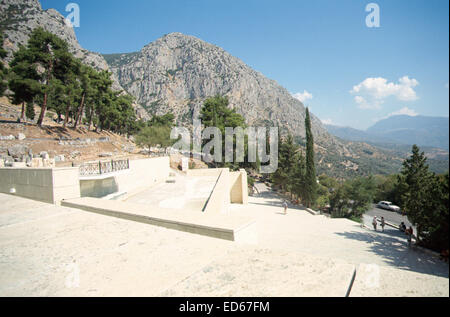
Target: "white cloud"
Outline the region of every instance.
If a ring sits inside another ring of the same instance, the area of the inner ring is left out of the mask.
[[[309,99],[312,99],[313,97],[313,95],[305,90],[304,91],[303,93],[298,93],[292,94],[292,96],[303,103],[304,102]]]
[[[329,125],[333,124],[333,123],[332,119],[321,119],[321,122],[324,124]]]
[[[407,108],[409,107],[404,107],[399,110],[391,113],[386,117],[390,117],[396,115],[404,115],[413,116],[417,116],[418,114],[415,110],[411,109]]]
[[[359,84],[354,86],[350,92],[352,94],[356,94],[355,101],[360,109],[380,109],[383,103],[385,98],[392,96],[401,101],[413,101],[418,99],[416,92],[413,88],[419,85],[419,83],[416,79],[403,76],[398,81],[398,83],[390,82],[386,79],[381,77],[375,78],[367,78]]]
[[[381,118],[376,118],[372,121],[377,121],[389,118],[390,117],[397,115],[401,115],[416,116],[420,114],[416,112],[416,111],[407,107],[404,107],[400,109],[400,110],[392,112],[385,116]]]
[[[383,102],[384,101],[377,100],[373,100],[369,103],[366,99],[360,96],[355,96],[354,101],[358,104],[358,108],[363,109],[372,109],[376,110],[377,109],[381,109],[381,105]]]

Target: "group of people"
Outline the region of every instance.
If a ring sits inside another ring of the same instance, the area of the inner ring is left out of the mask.
[[[413,233],[413,229],[411,225],[408,229],[403,221],[401,223],[399,226],[399,230],[403,232],[405,232],[406,236],[407,236],[408,246],[411,246],[412,239]],[[384,232],[384,228],[386,223],[384,217],[381,217],[380,223],[382,230],[382,232]],[[374,215],[373,222],[372,222],[375,232],[377,229],[377,224],[378,224],[376,215],[375,217]]]
[[[375,231],[377,230],[377,218],[378,217],[374,216],[373,221],[372,223]],[[384,232],[385,222],[385,221],[384,217],[381,217],[380,224],[382,228],[382,232]]]
[[[411,246],[412,239],[413,233],[413,229],[411,225],[408,229],[403,221],[399,226],[399,230],[403,232],[407,235],[408,246]],[[382,232],[384,232],[384,228],[386,224],[384,217],[382,216],[380,221],[381,229],[382,227]],[[372,223],[375,231],[377,231],[377,224],[378,226],[377,218],[375,215]],[[287,213],[288,205],[286,201],[283,202],[284,214],[286,215]]]

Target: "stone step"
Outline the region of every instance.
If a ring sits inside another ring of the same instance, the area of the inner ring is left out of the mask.
[[[208,236],[216,238],[245,243],[253,243],[257,239],[256,232],[256,222],[252,219],[248,217],[235,215],[211,213],[211,214],[190,210],[178,210],[145,205],[120,201],[114,201],[88,197],[73,199],[61,201],[62,206],[74,208],[120,218],[149,224],[186,232]]]

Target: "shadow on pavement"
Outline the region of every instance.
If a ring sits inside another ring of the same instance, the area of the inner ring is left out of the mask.
[[[249,204],[259,205],[276,206],[282,208],[285,200],[288,204],[288,208],[292,210],[305,210],[304,206],[296,205],[292,204],[288,199],[280,196],[275,192],[271,190],[267,190],[267,188],[262,188],[259,192],[254,194],[250,197],[262,198],[266,200],[270,200],[263,203],[261,203],[249,202]]]
[[[401,269],[443,277],[449,277],[449,268],[448,264],[442,261],[437,258],[419,251],[413,247],[409,248],[407,245],[406,239],[403,241],[397,237],[390,237],[389,235],[378,232],[377,233],[373,232],[341,232],[336,234],[343,237],[368,243],[370,250],[383,258],[386,263]]]

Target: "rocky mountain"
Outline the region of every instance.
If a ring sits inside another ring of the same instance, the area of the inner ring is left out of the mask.
[[[4,34],[4,47],[8,53],[6,61],[11,61],[13,53],[18,49],[19,45],[25,45],[34,28],[41,27],[66,41],[75,57],[80,58],[82,62],[99,70],[109,70],[109,67],[102,55],[97,53],[91,52],[81,47],[78,42],[74,31],[72,27],[65,23],[65,17],[53,9],[43,10],[38,0],[1,0],[0,5],[0,29]],[[143,110],[139,104],[135,104],[138,115],[145,118],[149,118],[147,112]],[[119,91],[123,89],[116,77],[114,75],[113,89]]]
[[[150,113],[159,115],[171,111],[180,123],[192,122],[192,115],[197,116],[204,100],[208,97],[218,94],[228,96],[230,102],[230,106],[245,117],[247,124],[255,126],[271,126],[275,125],[283,128],[295,135],[305,137],[304,121],[305,117],[305,107],[301,102],[291,96],[289,92],[274,81],[267,78],[221,48],[203,41],[195,37],[177,33],[171,33],[147,45],[139,52],[124,54],[105,55],[106,60],[124,88],[137,98],[138,102]],[[313,132],[317,140],[321,142],[329,139],[329,135],[318,118],[312,115],[312,124]]]

